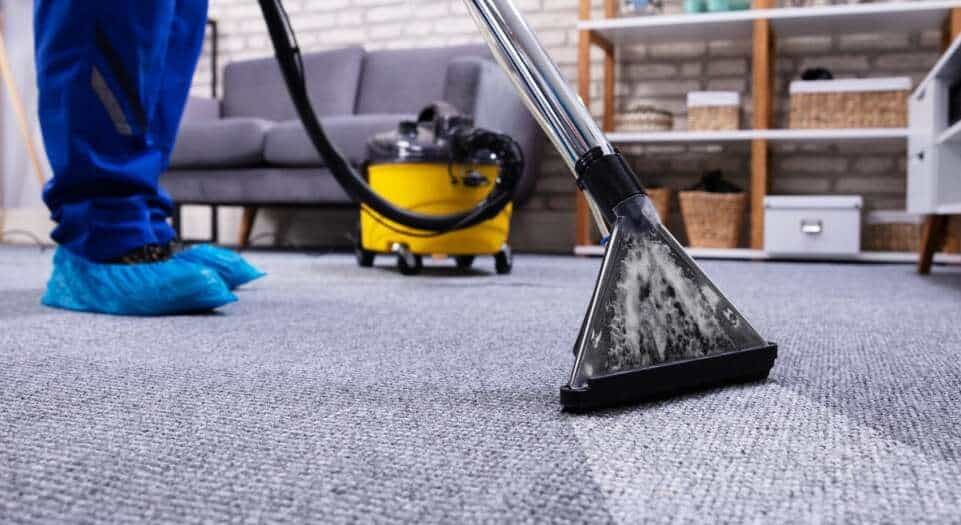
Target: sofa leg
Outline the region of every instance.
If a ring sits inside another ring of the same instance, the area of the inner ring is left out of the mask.
[[[930,273],[933,260],[935,254],[944,244],[945,236],[949,217],[945,215],[930,215],[925,218],[922,235],[922,243],[919,254],[918,273],[922,275],[927,275]]]
[[[182,209],[180,204],[174,204],[173,210],[171,218],[172,222],[172,227],[175,233],[176,238],[179,242],[183,240],[182,227]]]
[[[211,244],[218,244],[219,238],[219,206],[215,205],[211,205],[211,236],[210,240]]]
[[[238,240],[238,245],[242,248],[246,248],[249,244],[254,225],[259,208],[255,206],[248,206],[243,208],[243,213],[240,225]]]

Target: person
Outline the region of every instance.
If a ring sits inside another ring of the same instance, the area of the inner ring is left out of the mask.
[[[52,307],[113,314],[162,315],[211,310],[237,300],[230,290],[264,275],[235,253],[208,245],[178,251],[174,231],[167,222],[174,208],[170,197],[159,185],[160,174],[166,171],[202,47],[207,17],[207,0],[34,0],[35,43],[41,131],[54,176],[45,186],[43,196],[56,226],[51,237],[58,243],[51,277],[41,302]]]

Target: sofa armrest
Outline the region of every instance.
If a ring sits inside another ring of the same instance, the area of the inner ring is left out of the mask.
[[[505,133],[513,137],[520,145],[525,155],[525,168],[523,177],[515,193],[515,202],[520,205],[527,200],[533,191],[540,166],[545,139],[539,126],[517,93],[512,83],[498,65],[493,60],[477,57],[463,57],[451,61],[446,72],[445,100],[460,110],[473,116],[476,126]]]
[[[209,121],[214,120],[219,120],[221,116],[221,105],[220,101],[216,99],[192,96],[188,99],[182,120],[183,123]]]

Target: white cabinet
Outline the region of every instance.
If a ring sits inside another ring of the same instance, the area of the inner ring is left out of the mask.
[[[961,81],[961,39],[957,39],[939,61],[930,73],[909,98],[909,133],[907,153],[908,188],[907,210],[912,213],[923,214],[956,213],[961,204],[961,122],[953,126],[948,125],[949,88]]]

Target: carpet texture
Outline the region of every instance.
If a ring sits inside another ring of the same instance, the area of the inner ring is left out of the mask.
[[[402,277],[389,265],[364,271],[348,257],[257,253],[250,258],[271,275],[238,292],[241,300],[216,314],[153,319],[119,318],[63,312],[40,307],[39,300],[49,269],[50,251],[4,248],[0,250],[0,522],[197,522],[201,521],[422,522],[959,522],[961,501],[961,269],[941,267],[930,278],[917,277],[909,266],[705,262],[703,266],[761,333],[780,344],[780,357],[768,383],[727,388],[637,407],[578,417],[561,413],[556,399],[572,363],[571,347],[593,285],[598,259],[519,257],[512,277],[493,276],[490,260],[474,276],[430,268],[424,277]]]

